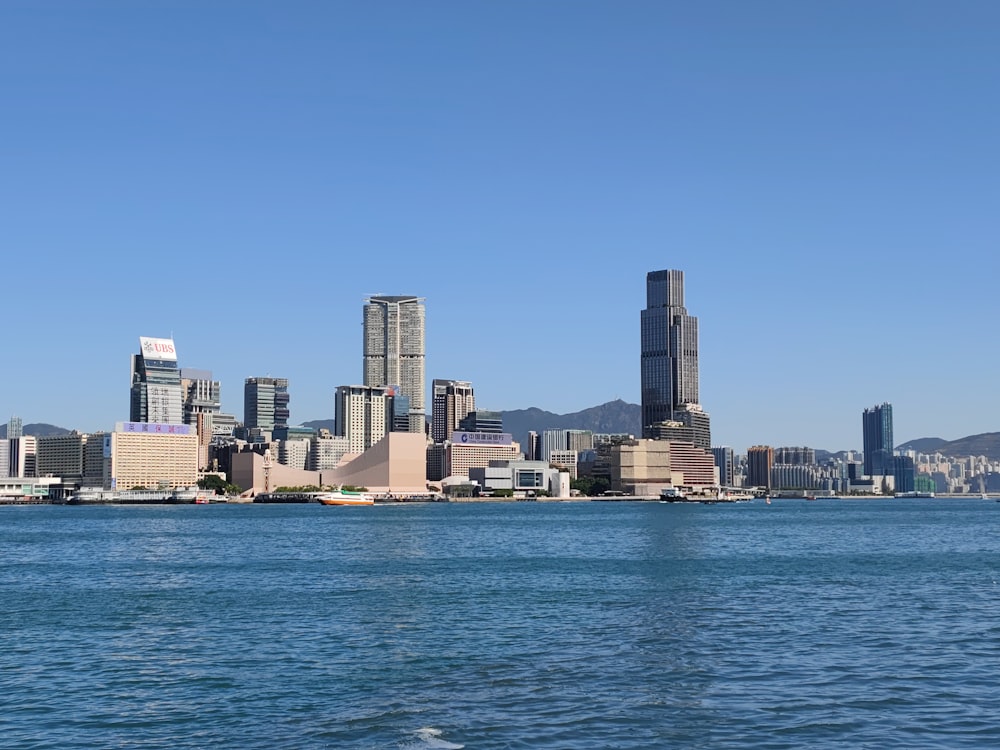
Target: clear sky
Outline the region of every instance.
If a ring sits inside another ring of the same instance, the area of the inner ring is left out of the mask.
[[[128,418],[129,360],[141,336],[174,337],[182,366],[209,369],[222,381],[223,409],[241,418],[243,378],[267,375],[290,378],[292,422],[332,417],[334,388],[361,381],[361,309],[367,294],[415,294],[427,298],[427,377],[471,380],[483,408],[576,411],[617,398],[639,402],[639,324],[647,270],[684,270],[688,311],[700,320],[701,402],[713,419],[713,444],[860,448],[862,409],[887,400],[893,404],[896,442],[930,435],[950,439],[1000,429],[996,391],[1000,193],[1000,3],[955,1],[711,2],[546,0],[351,2],[120,2],[7,0],[0,5],[0,221],[5,309],[0,366],[0,415],[91,431]]]

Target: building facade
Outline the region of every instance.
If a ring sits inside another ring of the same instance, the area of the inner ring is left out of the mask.
[[[374,296],[367,299],[363,309],[363,385],[370,387],[398,386],[401,394],[409,399],[409,431],[425,434],[425,309],[422,298],[411,296]]]
[[[380,441],[390,430],[388,424],[390,395],[385,387],[375,387],[360,385],[337,386],[335,398],[335,435],[346,438],[349,452],[354,453],[362,453]]]
[[[894,453],[892,408],[890,403],[884,403],[864,410],[863,415],[864,470],[865,476],[880,476],[893,475],[894,469],[893,457]]]
[[[245,380],[244,391],[244,427],[248,429],[257,428],[270,431],[279,428],[287,427],[290,414],[289,406],[290,398],[287,378],[252,377]]]
[[[195,429],[189,425],[160,423],[154,424],[130,422],[117,424],[115,431],[104,435],[104,474],[103,489],[108,490],[126,490],[138,488],[154,489],[167,488],[175,489],[196,486],[198,479],[198,441]]]
[[[212,372],[190,368],[180,368],[180,378],[182,393],[183,423],[194,426],[198,425],[198,414],[215,414],[220,412],[221,386],[220,382],[212,379]]]
[[[774,464],[774,449],[769,446],[757,445],[748,449],[747,458],[747,485],[751,487],[758,487],[771,488],[771,470]]]
[[[443,442],[448,439],[453,432],[459,429],[459,424],[470,412],[475,410],[475,401],[474,390],[470,382],[464,381],[435,379],[432,384],[432,408],[431,437],[434,442]]]
[[[641,311],[641,393],[642,425],[644,429],[650,425],[672,419],[675,409],[682,404],[699,403],[698,362],[698,322],[696,317],[688,315],[684,300],[684,273],[678,270],[661,270],[648,273],[646,279],[646,308]]]
[[[131,356],[130,422],[179,424],[183,423],[183,395],[175,345],[172,339],[140,337],[140,352]]]

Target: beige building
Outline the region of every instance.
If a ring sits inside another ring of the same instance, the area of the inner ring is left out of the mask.
[[[347,439],[349,453],[362,453],[383,439],[387,432],[388,395],[387,388],[358,385],[343,385],[337,387],[335,399],[335,431],[336,435]]]
[[[387,433],[379,443],[363,453],[352,458],[350,454],[344,456],[345,462],[335,468],[319,471],[306,471],[282,465],[258,453],[250,452],[237,453],[232,456],[230,482],[245,490],[252,490],[256,493],[272,491],[278,487],[321,486],[339,486],[346,485],[366,488],[373,493],[422,494],[427,492],[425,457],[425,438],[421,433]]]
[[[517,442],[510,441],[508,436],[508,442],[503,442],[482,444],[478,443],[464,443],[460,441],[453,441],[446,445],[447,457],[448,476],[468,476],[470,468],[484,468],[489,466],[491,461],[516,461],[522,458],[520,446]],[[454,433],[454,435],[475,434],[473,433]]]
[[[719,475],[713,454],[690,443],[661,440],[643,439],[615,446],[611,450],[610,470],[612,489],[636,495],[656,495],[666,487],[683,487],[696,491],[719,485]]]
[[[151,489],[192,487],[198,482],[198,436],[194,427],[181,424],[143,423],[126,422],[117,424],[115,431],[104,436],[104,489],[126,490],[138,487]]]

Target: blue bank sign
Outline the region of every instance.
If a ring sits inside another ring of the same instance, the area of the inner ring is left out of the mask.
[[[452,443],[457,444],[482,445],[510,445],[512,442],[512,433],[464,432],[457,431],[452,433]]]

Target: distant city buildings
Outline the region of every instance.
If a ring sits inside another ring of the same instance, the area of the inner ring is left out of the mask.
[[[425,421],[425,310],[422,298],[411,296],[372,296],[366,300],[363,310],[363,385],[369,387],[399,386],[399,393],[409,399],[409,431],[424,434],[426,430]]]
[[[13,439],[20,438],[23,433],[22,418],[15,416],[11,416],[7,424],[7,432],[6,439]]]
[[[183,424],[183,397],[176,349],[172,339],[140,337],[139,353],[131,356],[131,385],[130,422]]]

